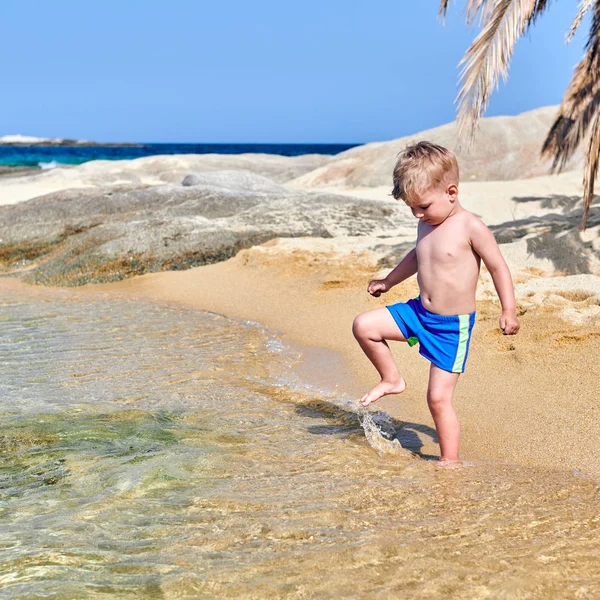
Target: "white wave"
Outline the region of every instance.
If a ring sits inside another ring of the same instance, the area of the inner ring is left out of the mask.
[[[61,165],[63,163],[60,163],[54,160],[53,160],[49,162],[39,162],[38,165],[42,170],[46,170],[53,169]]]

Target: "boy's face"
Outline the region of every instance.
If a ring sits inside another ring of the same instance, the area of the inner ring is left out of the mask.
[[[409,205],[414,216],[418,219],[428,224],[433,226],[441,224],[450,215],[457,205],[458,189],[456,184],[449,184],[445,188],[441,187],[432,188],[421,194],[419,200],[415,203]]]

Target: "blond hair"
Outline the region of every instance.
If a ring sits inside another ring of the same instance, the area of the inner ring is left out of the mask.
[[[447,149],[439,145],[424,140],[406,147],[398,156],[398,160],[394,168],[393,175],[394,188],[391,195],[396,199],[401,199],[409,205],[419,202],[420,195],[432,188],[442,185],[453,183],[458,185],[459,175],[458,163],[455,155]]]

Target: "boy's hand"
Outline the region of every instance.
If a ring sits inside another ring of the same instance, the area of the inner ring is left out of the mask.
[[[504,335],[513,335],[517,333],[520,329],[520,325],[518,319],[516,315],[516,311],[512,310],[503,311],[500,319],[500,327],[502,330]]]
[[[370,281],[367,290],[371,295],[375,297],[379,297],[383,293],[387,292],[391,287],[388,282],[384,279],[385,280],[374,280]]]

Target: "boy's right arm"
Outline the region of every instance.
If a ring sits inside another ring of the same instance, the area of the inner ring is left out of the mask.
[[[368,286],[368,292],[373,296],[378,297],[383,293],[389,291],[392,287],[405,280],[416,273],[418,269],[418,265],[416,251],[414,247],[404,258],[383,280],[372,280]]]

